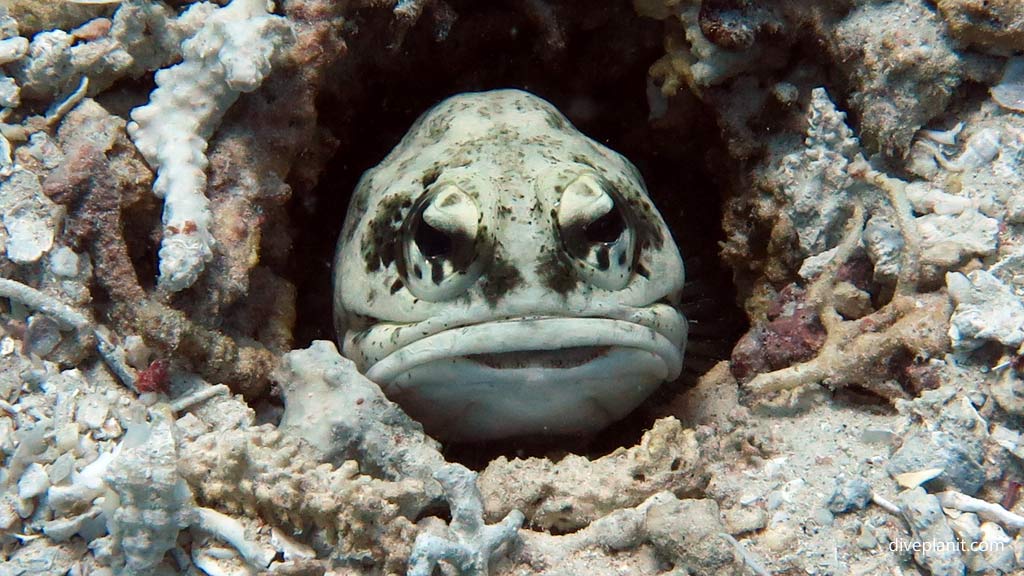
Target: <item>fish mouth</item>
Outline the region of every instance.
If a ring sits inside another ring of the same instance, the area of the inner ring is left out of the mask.
[[[466,355],[466,359],[489,368],[496,369],[548,368],[553,369],[571,369],[605,356],[611,351],[611,346],[583,346],[577,347],[548,350],[519,351]]]
[[[525,317],[490,321],[443,330],[408,343],[375,362],[365,372],[367,377],[385,386],[416,367],[446,361],[468,361],[489,369],[514,371],[524,369],[547,371],[571,370],[600,360],[615,350],[633,350],[649,356],[663,366],[665,380],[676,379],[682,368],[682,349],[685,344],[685,324],[681,335],[682,341],[675,341],[651,327],[626,320],[586,317]]]

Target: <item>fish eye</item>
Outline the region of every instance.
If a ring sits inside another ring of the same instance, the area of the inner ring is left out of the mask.
[[[578,177],[564,189],[556,211],[557,228],[565,250],[571,258],[577,270],[585,280],[600,288],[613,291],[622,289],[627,285],[632,275],[635,255],[635,233],[630,221],[628,207],[611,185],[595,174],[586,173]]]
[[[457,186],[448,184],[426,192],[415,202],[402,227],[402,259],[399,270],[406,285],[415,297],[428,301],[441,301],[453,298],[465,291],[479,277],[481,265],[478,251],[480,228],[480,211],[476,201]]]
[[[435,228],[425,221],[420,221],[417,226],[414,238],[416,244],[423,256],[430,260],[445,256],[451,252],[453,244],[452,239],[444,232]]]
[[[588,242],[593,243],[613,243],[620,237],[625,230],[625,222],[620,210],[614,208],[598,218],[598,219],[585,226],[583,232]]]

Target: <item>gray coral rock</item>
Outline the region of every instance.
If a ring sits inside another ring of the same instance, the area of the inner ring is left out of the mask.
[[[903,446],[893,455],[886,469],[893,476],[903,473],[935,468],[944,470],[933,482],[937,485],[956,489],[968,494],[976,494],[985,483],[985,472],[980,462],[983,455],[951,433],[943,431],[922,431],[914,434],[905,439]]]
[[[924,0],[911,0],[904,2],[866,2],[859,5],[838,24],[829,44],[833,58],[851,86],[850,104],[860,117],[861,136],[867,148],[898,157],[909,148],[915,133],[926,123],[943,112],[962,80],[962,65],[942,21]]]
[[[395,404],[386,398],[378,386],[359,373],[352,361],[341,356],[331,341],[314,341],[309,348],[290,352],[284,356],[277,378],[284,391],[286,405],[280,426],[283,431],[299,436],[323,451],[325,460],[339,464],[346,460],[356,460],[366,472],[397,479],[413,477],[422,481],[440,495],[432,475],[446,464],[438,443],[423,433],[422,426],[410,418]]]
[[[1012,348],[1018,348],[1024,341],[1024,303],[1013,291],[987,270],[974,270],[966,276],[960,273],[949,273],[946,277],[947,287],[957,306],[952,317],[949,332],[955,350],[970,351],[978,348],[988,341],[995,341]]]
[[[434,476],[442,487],[451,509],[452,520],[441,535],[425,531],[417,535],[409,560],[408,576],[431,576],[441,560],[452,565],[460,576],[488,576],[491,559],[502,546],[513,541],[524,520],[523,514],[517,510],[512,511],[496,525],[488,525],[484,523],[482,498],[476,483],[477,474],[458,464],[449,464],[440,469]]]
[[[684,429],[677,419],[670,417],[658,420],[635,447],[619,449],[608,455],[592,461],[579,455],[568,455],[555,463],[546,458],[510,459],[502,457],[493,460],[481,475],[480,484],[489,518],[494,520],[514,509],[523,510],[532,526],[560,531],[575,531],[617,510],[636,506],[654,494],[669,490],[678,494],[696,492],[706,484],[707,475],[702,466],[704,462],[700,445],[693,430]]]
[[[787,203],[787,211],[797,235],[800,248],[805,256],[819,254],[834,245],[851,210],[851,198],[856,192],[851,189],[854,183],[847,170],[850,162],[859,151],[859,143],[846,123],[846,115],[835,107],[824,88],[816,88],[812,91],[808,114],[808,126],[804,148],[783,158],[781,166],[774,177]]]
[[[960,551],[953,545],[956,541],[954,533],[947,522],[938,498],[929,494],[921,487],[901,493],[897,498],[905,518],[911,529],[914,541],[923,545],[914,554],[915,561],[935,576],[962,576],[966,570]]]

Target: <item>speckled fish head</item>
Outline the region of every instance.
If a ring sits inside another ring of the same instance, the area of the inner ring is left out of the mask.
[[[365,173],[354,193],[338,244],[334,274],[335,320],[343,353],[430,432],[443,439],[480,440],[522,435],[587,433],[601,428],[631,411],[662,382],[679,376],[686,339],[686,319],[674,308],[684,281],[683,261],[665,223],[649,199],[640,174],[628,160],[580,133],[549,102],[517,89],[455,95],[425,113],[382,163]]]

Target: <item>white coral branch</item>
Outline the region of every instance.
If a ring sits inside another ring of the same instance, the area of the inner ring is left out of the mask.
[[[442,487],[451,509],[452,519],[445,536],[421,532],[415,540],[409,559],[408,576],[430,576],[441,561],[449,563],[460,576],[487,576],[489,572],[489,563],[500,547],[516,539],[525,515],[515,509],[496,525],[487,525],[484,520],[482,498],[476,483],[477,474],[458,464],[448,464],[435,473],[435,477]]]
[[[293,32],[285,19],[268,13],[272,5],[263,0],[233,0],[229,5],[214,12],[199,31],[182,45],[183,61],[178,65],[159,71],[154,78],[158,87],[152,94],[149,104],[133,110],[128,130],[135,144],[151,166],[158,172],[153,192],[164,199],[163,238],[160,253],[160,287],[170,291],[180,291],[192,285],[212,258],[214,239],[210,229],[212,217],[206,195],[207,143],[225,113],[241,93],[255,90],[271,70],[271,62],[280,52],[282,46],[293,39]]]
[[[965,512],[975,513],[984,520],[996,522],[1012,530],[1019,530],[1024,529],[1024,517],[1010,511],[999,505],[971,497],[955,491],[947,491],[936,494],[943,508],[949,508]]]

